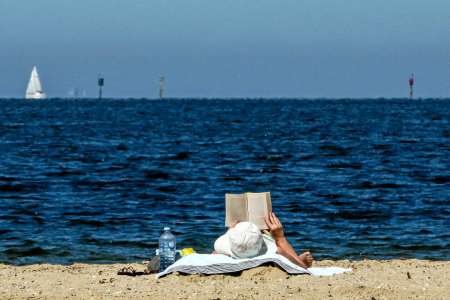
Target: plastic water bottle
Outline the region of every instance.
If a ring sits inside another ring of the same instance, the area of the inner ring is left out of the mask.
[[[160,272],[164,270],[169,266],[175,262],[176,252],[176,239],[174,235],[170,232],[170,228],[168,227],[164,227],[164,231],[160,237],[159,240],[159,244],[160,266]]]

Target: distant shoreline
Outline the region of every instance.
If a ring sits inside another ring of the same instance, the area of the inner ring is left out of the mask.
[[[450,100],[450,97],[439,97],[435,98],[431,97],[426,97],[422,98],[420,97],[411,99],[409,98],[387,98],[383,97],[375,98],[331,98],[327,97],[309,98],[302,98],[280,97],[281,98],[259,97],[243,98],[237,97],[224,98],[218,97],[185,97],[187,98],[179,97],[170,97],[162,99],[156,98],[120,97],[106,97],[102,99],[94,98],[81,98],[59,97],[52,97],[44,99],[33,100],[15,97],[0,97],[0,100],[21,100],[29,102],[43,102],[51,100],[92,101],[113,101],[117,100],[136,101],[178,101],[255,101],[406,101],[410,102],[425,101],[446,101]]]

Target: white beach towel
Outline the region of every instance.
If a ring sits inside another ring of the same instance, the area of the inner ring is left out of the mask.
[[[351,269],[347,269],[336,267],[326,268],[328,267],[318,267],[306,269],[300,267],[294,264],[284,257],[278,254],[267,254],[249,259],[235,259],[225,255],[217,254],[191,254],[180,259],[163,271],[157,274],[157,278],[167,275],[174,272],[178,272],[188,274],[221,274],[238,272],[244,270],[253,268],[269,262],[275,263],[289,274],[308,274],[316,276],[331,276],[333,275],[351,271]]]

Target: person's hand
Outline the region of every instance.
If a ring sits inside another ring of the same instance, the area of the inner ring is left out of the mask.
[[[265,221],[268,227],[273,238],[276,240],[284,238],[284,234],[283,227],[281,223],[274,213],[268,213],[270,214],[265,217]]]

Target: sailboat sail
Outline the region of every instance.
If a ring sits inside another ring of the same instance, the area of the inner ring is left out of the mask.
[[[36,67],[33,67],[30,78],[27,88],[25,98],[28,99],[42,99],[46,98],[46,94],[43,91],[38,72]]]

